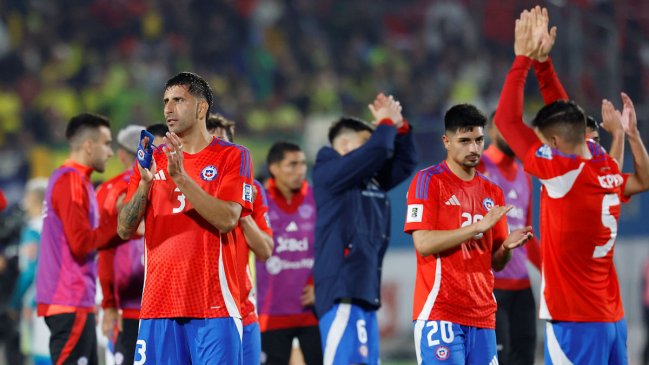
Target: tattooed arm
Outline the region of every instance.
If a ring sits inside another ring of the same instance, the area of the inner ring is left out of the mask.
[[[130,239],[137,230],[143,218],[147,208],[149,192],[151,188],[156,170],[155,160],[153,160],[150,169],[145,169],[138,163],[136,163],[135,170],[129,182],[129,186],[127,196],[127,203],[121,207],[118,206],[119,213],[118,218],[118,224],[117,233],[123,240]]]

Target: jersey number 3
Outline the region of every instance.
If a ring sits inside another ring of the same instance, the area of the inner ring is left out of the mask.
[[[180,188],[176,188],[175,187],[174,192],[179,192],[180,194],[177,197],[179,204],[179,206],[172,209],[172,213],[176,214],[182,212],[184,209],[186,205],[185,197],[184,194],[180,193]]]
[[[595,247],[593,255],[593,258],[600,258],[605,257],[612,248],[616,240],[618,224],[616,218],[611,214],[610,209],[612,207],[621,204],[617,194],[606,194],[602,201],[602,224],[610,230],[610,236],[607,242],[603,245]]]

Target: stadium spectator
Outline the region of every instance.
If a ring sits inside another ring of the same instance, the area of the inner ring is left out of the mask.
[[[251,214],[253,198],[252,167],[248,150],[209,135],[206,126],[206,119],[212,105],[213,95],[208,83],[198,75],[183,71],[167,81],[163,97],[165,121],[170,131],[164,139],[164,147],[154,149],[150,167],[145,170],[139,162],[130,180],[125,205],[119,215],[119,235],[124,239],[132,238],[144,217],[145,227],[157,227],[145,230],[146,277],[140,314],[141,318],[135,357],[136,362],[151,361],[157,363],[242,364],[240,288],[237,275],[236,238],[234,230],[241,217]],[[143,155],[150,142],[146,136],[141,142]]]
[[[318,153],[313,173],[314,193],[318,214],[316,228],[314,275],[316,312],[318,316],[323,348],[324,363],[356,363],[379,364],[379,332],[376,313],[381,304],[380,289],[382,262],[389,242],[390,206],[387,196],[388,191],[409,177],[417,164],[411,127],[401,114],[401,105],[391,97],[379,94],[369,107],[373,115],[376,129],[357,119],[343,117],[332,125],[328,135],[331,146],[323,147]]]
[[[475,171],[483,151],[486,117],[471,104],[458,104],[447,111],[444,121],[446,133],[441,137],[449,155],[442,163],[419,171],[412,181],[408,192],[405,231],[412,235],[417,255],[417,273],[414,297],[414,338],[418,364],[433,364],[448,360],[455,365],[479,363],[480,361],[498,364],[495,328],[497,303],[493,295],[493,275],[491,270],[501,271],[510,259],[514,250],[532,237],[531,226],[523,227],[509,233],[505,216],[514,207],[505,203],[502,189]]]
[[[288,364],[291,358],[294,339],[298,339],[300,349],[306,364],[322,364],[322,348],[318,322],[313,310],[314,301],[313,268],[316,216],[316,208],[313,196],[313,189],[306,180],[307,167],[305,154],[298,145],[287,142],[275,142],[269,150],[266,159],[270,178],[267,182],[268,210],[269,221],[274,230],[274,246],[271,257],[265,262],[257,262],[257,277],[260,324],[262,332],[262,348],[266,364]]]
[[[95,329],[96,323],[94,310],[97,274],[96,249],[108,247],[116,229],[116,222],[112,220],[100,220],[94,189],[90,181],[92,171],[104,172],[107,160],[114,154],[111,148],[112,141],[109,121],[105,118],[94,114],[80,114],[71,118],[66,129],[66,135],[71,149],[69,157],[50,177],[45,196],[44,217],[36,279],[36,298],[38,315],[43,317],[52,334],[49,346],[53,363],[85,363],[91,365],[98,364],[97,341]]]
[[[542,274],[544,283],[541,298],[540,317],[546,320],[545,354],[547,362],[601,363],[603,359],[609,363],[628,363],[626,344],[627,329],[613,257],[621,202],[626,201],[630,196],[649,189],[649,157],[639,135],[633,104],[628,96],[622,94],[625,111],[617,115],[628,114],[629,118],[625,133],[634,158],[635,174],[621,174],[617,163],[596,143],[583,139],[586,132],[586,117],[580,107],[568,100],[555,74],[549,57],[556,35],[556,27],[549,31],[547,10],[537,7],[529,11],[524,11],[516,22],[514,48],[516,57],[505,82],[496,114],[495,123],[518,158],[522,160],[526,171],[540,180],[543,186],[541,197]],[[543,91],[546,105],[536,114],[532,124],[543,138],[543,143],[534,131],[523,123],[522,116],[524,86],[527,73],[533,65]],[[567,220],[578,215],[578,220]]]
[[[528,243],[512,252],[512,258],[504,269],[494,273],[494,295],[498,304],[496,315],[496,335],[498,354],[499,365],[522,364],[533,364],[536,345],[536,307],[526,264],[528,260],[540,271],[541,270],[540,253],[538,242],[533,236]],[[532,182],[529,176],[524,172],[522,164],[518,161],[493,122],[494,114],[488,120],[486,130],[492,144],[485,150],[476,169],[503,190],[505,204],[513,206],[507,214],[508,228],[513,231],[528,226],[532,226]]]

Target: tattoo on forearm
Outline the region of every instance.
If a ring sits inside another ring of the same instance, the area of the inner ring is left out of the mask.
[[[132,232],[136,230],[142,219],[146,208],[148,199],[147,194],[142,191],[138,190],[129,202],[123,207],[123,211],[120,215],[119,224],[122,231]]]

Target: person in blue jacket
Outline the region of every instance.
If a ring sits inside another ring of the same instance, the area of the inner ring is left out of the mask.
[[[380,93],[369,107],[374,117],[373,127],[357,119],[344,117],[332,124],[328,135],[331,147],[325,146],[318,152],[313,172],[314,192],[317,209],[314,274],[316,315],[320,318],[319,325],[323,347],[324,364],[379,364],[379,331],[375,312],[380,306],[380,289],[382,262],[389,241],[390,205],[386,192],[407,179],[413,172],[417,163],[411,128],[401,115],[401,103]]]

